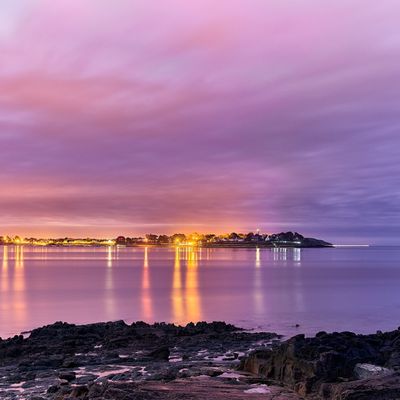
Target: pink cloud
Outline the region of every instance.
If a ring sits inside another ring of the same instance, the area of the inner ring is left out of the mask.
[[[383,232],[388,221],[399,227],[397,183],[398,168],[394,149],[399,145],[396,133],[398,128],[400,32],[397,19],[400,7],[396,1],[388,0],[368,5],[362,0],[342,0],[326,3],[309,0],[272,0],[170,1],[118,0],[111,5],[108,1],[48,0],[21,3],[4,11],[8,18],[7,30],[0,31],[0,183],[8,191],[0,200],[2,222],[11,229],[36,230],[48,223],[48,230],[79,231],[82,220],[93,232],[110,233],[108,225],[144,231],[146,225],[161,229],[174,224],[203,229],[234,227],[250,229],[256,225],[300,229],[308,226],[310,219],[322,221],[317,230],[333,225],[330,235],[335,235],[336,224],[351,222],[355,235],[365,230],[366,222],[380,226]],[[21,226],[30,216],[30,227]]]

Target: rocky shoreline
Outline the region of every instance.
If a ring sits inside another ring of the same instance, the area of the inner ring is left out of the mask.
[[[254,351],[242,361],[240,369],[258,375],[269,381],[278,382],[295,391],[302,398],[344,400],[385,400],[400,399],[400,329],[384,333],[380,332],[370,335],[357,335],[351,332],[331,333],[321,332],[312,338],[307,338],[303,335],[298,335],[286,341],[272,349],[263,349]]]
[[[189,324],[183,328],[164,323],[151,325],[141,322],[128,325],[122,321],[79,326],[60,322],[34,330],[26,337],[20,336],[0,341],[0,398],[20,400],[136,399],[256,399],[292,400],[305,398],[346,400],[389,399],[400,399],[400,330],[372,335],[357,335],[348,332],[328,334],[322,331],[314,338],[305,338],[302,334],[283,342],[278,334],[248,332],[222,322]]]
[[[280,343],[278,335],[271,333],[250,333],[221,322],[189,324],[185,327],[179,327],[169,324],[158,324],[150,325],[140,322],[128,325],[121,321],[78,326],[59,322],[49,326],[33,330],[27,338],[20,336],[0,341],[0,398],[33,400],[54,399],[179,399],[188,398],[199,399],[250,398],[255,399],[268,393],[292,392],[280,387],[267,387],[263,380],[249,373],[237,371],[243,357],[253,349],[269,348]]]

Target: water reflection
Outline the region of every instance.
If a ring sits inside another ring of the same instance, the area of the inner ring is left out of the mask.
[[[293,261],[295,261],[298,265],[301,261],[301,249],[299,248],[294,248],[293,251]]]
[[[264,295],[262,279],[261,261],[261,257],[260,248],[256,248],[255,273],[254,271],[254,292],[253,296],[254,300],[254,306],[255,310],[258,315],[263,315],[264,311]]]
[[[110,269],[113,265],[113,248],[112,246],[108,246],[107,253],[107,265]]]
[[[2,269],[0,278],[1,284],[1,292],[8,292],[9,288],[8,283],[8,256],[8,247],[4,245],[3,250]]]
[[[106,291],[105,300],[105,307],[108,320],[109,319],[113,319],[116,309],[114,295],[114,278],[113,273],[114,273],[113,269],[114,249],[110,246],[108,246],[106,254],[107,264],[105,286]]]
[[[153,321],[153,312],[152,299],[150,289],[149,261],[148,252],[148,247],[145,247],[144,250],[143,271],[142,278],[142,282],[141,289],[142,293],[141,297],[142,309],[142,313],[144,320],[149,321]]]
[[[255,264],[256,268],[260,268],[261,267],[261,263],[260,248],[256,248],[256,260]]]
[[[186,247],[182,248],[178,247],[175,250],[175,256],[173,277],[172,298],[173,317],[174,322],[182,324],[191,321],[200,321],[202,317],[201,304],[201,300],[199,290],[198,266],[201,255],[198,248],[192,247]],[[182,286],[182,271],[181,260],[186,261],[186,273],[184,283]]]
[[[7,320],[19,326],[23,326],[25,322],[27,314],[26,287],[26,281],[24,263],[24,247],[18,245],[11,248],[4,246],[3,249],[3,254],[1,274],[0,278],[1,282],[1,290],[2,298],[7,306],[2,308],[2,312],[7,315]],[[12,257],[14,261],[13,269],[10,263],[10,253],[12,253]]]
[[[172,300],[172,307],[173,321],[179,324],[184,323],[184,296],[182,288],[181,261],[180,263],[180,247],[176,247],[175,250],[174,266],[173,275]]]
[[[295,262],[296,263],[301,263],[301,258],[302,254],[300,248],[274,248],[272,249],[273,255],[273,260],[276,261],[286,261],[290,260]]]
[[[287,259],[287,248],[273,248],[273,257],[274,261],[286,261]]]
[[[14,290],[18,291],[22,291],[21,292],[25,290],[25,285],[24,262],[24,247],[22,246],[15,246],[14,249],[14,262],[15,266],[14,275]]]
[[[144,250],[144,261],[143,265],[146,270],[149,266],[148,255],[148,247],[145,247]]]
[[[186,286],[186,297],[187,303],[186,316],[188,321],[201,321],[201,309],[199,289],[198,274],[198,254],[197,249],[192,247],[186,248],[187,258]]]
[[[16,268],[24,268],[24,246],[16,246],[15,249],[15,264]]]

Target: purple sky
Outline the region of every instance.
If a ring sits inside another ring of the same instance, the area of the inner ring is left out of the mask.
[[[0,233],[28,235],[81,235],[112,236],[120,233],[132,235],[149,232],[254,230],[259,228],[267,232],[294,230],[336,242],[399,243],[400,227],[400,2],[396,0],[367,1],[363,0],[112,0],[2,0],[0,6]]]

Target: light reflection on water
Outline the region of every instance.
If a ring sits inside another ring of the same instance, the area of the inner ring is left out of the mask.
[[[174,268],[173,276],[172,293],[172,298],[173,320],[177,323],[181,324],[185,321],[182,321],[184,313],[184,297],[182,280],[181,267],[181,263],[180,248],[176,247],[175,251]]]
[[[4,245],[3,250],[2,267],[0,285],[1,283],[1,292],[3,293],[7,293],[9,289],[8,286],[9,281],[8,276],[8,247]]]
[[[186,275],[185,292],[184,299],[185,309],[184,313],[180,316],[181,323],[188,321],[201,321],[203,318],[201,310],[201,305],[199,291],[198,272],[198,268],[199,256],[201,249],[190,247],[184,248],[185,252],[186,266]]]
[[[255,261],[254,285],[254,310],[257,315],[264,315],[264,296],[262,284],[261,267],[261,251],[258,247],[256,250]]]
[[[115,296],[114,292],[115,288],[114,287],[113,264],[115,257],[116,259],[116,254],[115,248],[111,246],[107,248],[107,265],[105,281],[105,293],[104,298],[106,318],[107,320],[112,319],[116,312]]]
[[[225,249],[188,247],[162,248],[147,247],[135,248],[106,247],[102,248],[44,248],[24,246],[5,246],[0,249],[0,336],[7,336],[59,320],[78,323],[123,319],[129,322],[136,320],[173,322],[181,324],[202,320],[225,320],[242,326],[272,330],[287,334],[299,333],[295,326],[299,322],[301,332],[314,333],[320,330],[355,330],[359,332],[372,332],[378,329],[394,329],[399,325],[400,297],[398,290],[400,279],[400,248],[314,249]]]
[[[1,286],[1,302],[2,304],[1,311],[4,316],[9,316],[19,325],[24,324],[27,318],[27,309],[28,305],[26,299],[26,281],[24,263],[24,246],[15,246],[11,247],[4,247],[3,250],[2,267],[0,276]]]
[[[148,247],[145,247],[144,250],[143,273],[142,284],[142,297],[141,295],[142,303],[142,311],[143,319],[147,321],[153,320],[153,310],[151,294],[150,290],[151,286],[150,281],[149,262],[148,255]]]

